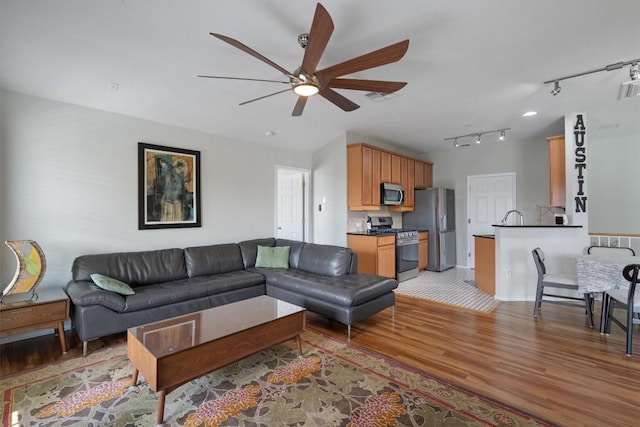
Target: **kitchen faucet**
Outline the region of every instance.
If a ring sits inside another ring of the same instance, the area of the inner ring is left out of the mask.
[[[522,213],[520,211],[516,210],[509,210],[505,215],[502,220],[500,224],[505,225],[506,222],[508,217],[511,213],[515,213],[519,215],[520,219],[520,225],[523,226],[524,224],[524,217]]]

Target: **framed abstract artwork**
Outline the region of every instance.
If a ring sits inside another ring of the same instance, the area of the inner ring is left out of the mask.
[[[200,152],[196,151],[142,143],[138,143],[139,175],[139,230],[152,229],[196,227],[201,227],[200,172]]]

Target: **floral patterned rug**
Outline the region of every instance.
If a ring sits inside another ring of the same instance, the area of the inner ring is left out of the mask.
[[[308,330],[303,335],[303,356],[299,355],[294,340],[272,347],[182,386],[167,395],[164,420],[167,426],[266,426],[376,426],[546,426],[551,425],[522,412],[469,392],[392,360]],[[3,399],[0,415],[3,426],[152,426],[156,424],[157,398],[141,377],[136,387],[129,387],[132,366],[126,356],[126,346],[122,345],[62,362],[0,379],[0,389]]]

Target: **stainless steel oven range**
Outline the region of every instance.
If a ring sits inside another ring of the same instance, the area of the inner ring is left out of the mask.
[[[414,278],[418,276],[418,234],[417,230],[401,229],[396,229],[392,228],[392,217],[371,217],[371,234],[395,234],[395,249],[396,279],[400,282]]]

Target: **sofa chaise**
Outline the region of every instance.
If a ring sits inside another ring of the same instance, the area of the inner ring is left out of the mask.
[[[379,276],[357,273],[357,255],[348,248],[282,239],[266,238],[240,242],[205,246],[78,256],[73,262],[71,279],[65,289],[72,303],[72,319],[75,330],[83,344],[83,354],[87,355],[87,341],[125,331],[129,328],[265,294],[284,301],[295,304],[348,326],[348,340],[351,336],[351,325],[389,307],[395,308],[395,295],[393,291],[398,285],[397,280]],[[278,268],[267,268],[256,264],[259,252],[267,248],[288,248],[288,262]],[[129,284],[134,293],[126,295],[99,288],[90,277],[97,273]]]

